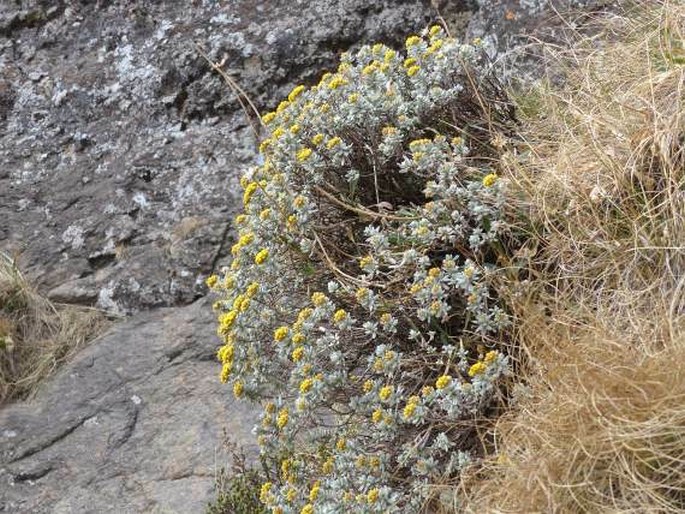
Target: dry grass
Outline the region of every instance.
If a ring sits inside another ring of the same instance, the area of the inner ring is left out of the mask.
[[[631,5],[620,15],[610,15],[599,21],[603,29],[596,37],[579,39],[570,49],[546,48],[552,74],[566,78],[560,86],[549,82],[525,98],[522,154],[505,158],[502,164],[523,199],[531,248],[537,250],[529,265],[533,282],[526,297],[517,299],[518,332],[522,358],[519,377],[527,384],[493,430],[498,453],[464,479],[459,494],[467,499],[457,510],[471,512],[685,512],[685,97],[685,6],[682,2],[653,0]]]
[[[78,349],[98,334],[107,324],[102,313],[94,309],[62,305],[54,305],[35,291],[25,279],[11,258],[0,252],[0,403],[30,395],[42,380],[49,375]]]

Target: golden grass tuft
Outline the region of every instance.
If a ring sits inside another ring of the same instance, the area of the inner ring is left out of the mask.
[[[25,397],[34,392],[39,383],[87,342],[93,339],[106,325],[106,319],[100,311],[90,308],[53,304],[34,290],[9,256],[0,253],[0,404],[6,401]]]
[[[515,300],[521,361],[517,373],[522,385],[492,432],[496,452],[464,477],[458,496],[466,499],[456,507],[459,512],[685,512],[685,6],[682,2],[655,0],[629,4],[623,12],[597,20],[601,30],[592,37],[580,37],[568,48],[546,47],[552,78],[533,91],[517,96],[524,103],[521,152],[503,157],[502,166],[520,197],[526,220],[522,224],[530,239],[526,246],[532,279],[528,293]]]
[[[534,379],[528,397],[498,423],[496,434],[499,453],[465,481],[469,512],[682,512],[685,508],[685,370],[681,363],[685,362],[685,340],[672,341],[661,351],[651,355],[627,348],[624,341],[611,339],[598,332],[581,341],[563,337],[548,340],[550,353],[544,360],[544,372]]]

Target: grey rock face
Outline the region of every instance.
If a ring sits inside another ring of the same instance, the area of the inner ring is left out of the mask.
[[[338,53],[357,43],[380,40],[401,44],[406,34],[424,26],[435,16],[428,0],[318,0],[138,2],[35,1],[0,2],[0,250],[19,253],[24,266],[56,300],[97,305],[115,313],[129,313],[148,307],[187,304],[203,293],[202,279],[221,261],[230,245],[229,223],[237,194],[239,170],[255,159],[255,137],[234,95],[196,50],[196,42],[242,86],[259,109],[268,110],[298,82],[310,83],[336,61]],[[465,2],[450,2],[454,11]]]
[[[234,400],[230,390],[218,382],[211,308],[205,300],[186,307],[165,309],[138,315],[123,323],[80,353],[77,358],[46,383],[34,400],[5,407],[0,413],[0,512],[25,513],[78,513],[201,512],[212,497],[215,471],[229,459],[221,450],[220,440],[223,430],[238,443],[254,451],[251,428],[256,420],[251,406]]]

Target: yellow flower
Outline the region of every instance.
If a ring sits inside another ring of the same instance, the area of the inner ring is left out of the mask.
[[[292,336],[292,342],[297,345],[301,344],[305,341],[305,337],[302,333],[298,332]]]
[[[310,502],[314,502],[317,498],[319,493],[320,487],[320,482],[316,481],[310,490],[309,499]]]
[[[432,37],[436,35],[442,31],[442,27],[438,25],[434,25],[430,28],[429,33],[429,35]]]
[[[342,142],[341,138],[336,136],[332,138],[326,143],[326,147],[330,150],[337,146]]]
[[[300,384],[299,389],[302,394],[305,394],[310,391],[313,385],[313,379],[309,378],[305,378]]]
[[[369,295],[370,294],[370,290],[369,289],[364,287],[360,287],[356,292],[355,295],[358,302],[361,303],[365,301]]]
[[[398,130],[396,127],[390,126],[386,126],[382,128],[382,134],[385,136],[389,136],[397,134]]]
[[[301,128],[299,124],[295,124],[291,126],[289,130],[292,135],[295,135],[300,132]]]
[[[417,139],[410,142],[409,146],[411,150],[414,150],[420,147],[428,144],[431,143],[431,140],[426,138],[420,138],[422,139]]]
[[[291,465],[291,461],[288,459],[284,459],[281,464],[281,473],[283,478],[287,477],[289,474],[290,469]]]
[[[478,37],[477,37],[473,39],[472,44],[475,46],[481,46],[482,44],[482,39]]]
[[[362,74],[365,75],[369,75],[371,74],[377,69],[378,65],[377,61],[373,61],[373,62],[366,66],[362,69]]]
[[[415,75],[420,71],[420,66],[419,68],[418,64],[407,69],[407,74],[409,77],[413,77]]]
[[[232,307],[234,311],[239,311],[243,300],[245,298],[244,295],[240,294],[234,299]]]
[[[286,501],[289,503],[291,503],[296,499],[297,493],[296,489],[289,487],[285,495]]]
[[[297,216],[293,214],[289,215],[286,221],[286,225],[288,229],[293,230],[297,223]]]
[[[292,102],[305,91],[306,87],[302,85],[298,85],[289,93],[288,98],[289,101]]]
[[[277,426],[279,429],[283,429],[287,424],[289,419],[289,413],[287,408],[282,408],[279,412],[277,418],[277,423],[276,421]]]
[[[263,123],[268,125],[270,123],[275,119],[276,115],[276,113],[274,112],[270,112],[262,116],[262,121]]]
[[[299,362],[302,358],[304,355],[304,348],[302,347],[298,347],[293,350],[293,351],[291,355],[293,361],[295,362]]]
[[[413,414],[419,402],[419,396],[413,396],[409,398],[409,399],[403,410],[403,415],[405,419],[410,418]]]
[[[277,108],[276,112],[279,113],[286,109],[289,105],[289,102],[285,100],[281,102],[280,103]]]
[[[443,389],[447,387],[451,382],[453,378],[449,375],[444,375],[440,377],[436,380],[435,388],[439,389]]]
[[[314,514],[314,508],[311,504],[307,504],[301,509],[300,514]]]
[[[216,285],[218,281],[218,277],[215,275],[210,275],[205,281],[206,285],[210,288],[212,288]]]
[[[285,131],[283,127],[279,126],[274,130],[272,134],[274,139],[277,139],[284,135]]]
[[[382,410],[380,409],[376,409],[372,414],[372,420],[374,423],[378,423],[382,420],[383,414]]]
[[[238,243],[241,246],[246,246],[253,242],[254,240],[254,234],[251,232],[246,232],[240,236]]]
[[[364,382],[363,386],[363,390],[366,394],[367,393],[371,392],[374,386],[374,382],[372,380],[368,380]]]
[[[309,148],[303,148],[297,152],[296,157],[298,161],[299,162],[303,162],[310,158],[310,155],[311,157],[313,151]]]
[[[226,383],[230,375],[232,368],[232,367],[231,363],[224,363],[222,366],[221,374],[220,375],[220,379],[221,383]]]
[[[244,205],[247,205],[254,194],[257,190],[259,186],[260,185],[256,182],[251,182],[246,186],[243,197],[243,201]]]
[[[256,282],[252,282],[248,287],[246,291],[246,293],[248,297],[252,297],[258,292],[259,288],[259,284]]]
[[[323,103],[319,108],[319,110],[323,113],[327,113],[330,109],[331,108],[329,104],[327,103]]]
[[[349,94],[348,101],[350,103],[354,103],[358,102],[359,98],[359,94],[358,93],[354,93],[350,95]]]
[[[484,363],[488,365],[492,364],[496,359],[498,355],[498,352],[493,350],[494,351],[491,351],[487,352],[484,358]]]
[[[328,87],[329,89],[334,90],[340,87],[348,84],[348,83],[345,79],[338,75],[337,75],[329,82]]]
[[[480,361],[478,361],[471,366],[468,371],[468,375],[471,377],[474,377],[478,375],[484,373],[487,368],[486,364]]]
[[[303,195],[298,195],[293,201],[293,205],[298,209],[303,207],[306,203],[306,199]]]
[[[482,183],[484,187],[492,187],[496,182],[498,178],[497,174],[493,173],[490,173],[484,177]]]
[[[390,384],[386,386],[382,387],[379,392],[379,397],[382,401],[386,401],[389,399],[393,392],[393,388]]]
[[[333,317],[333,321],[336,323],[340,323],[344,321],[347,317],[347,312],[343,309],[339,309],[334,313]]]
[[[260,492],[260,501],[265,504],[268,503],[269,495],[270,491],[272,487],[272,483],[270,482],[266,482],[262,484]]]
[[[414,58],[411,57],[404,60],[403,65],[406,68],[408,68],[416,64],[417,64],[417,60]]]
[[[323,463],[322,468],[323,475],[324,474],[329,474],[333,471],[334,467],[334,460],[331,456]]]
[[[232,310],[228,312],[221,315],[218,319],[220,325],[225,327],[230,328],[234,323],[238,313]]]
[[[277,328],[274,333],[274,338],[276,341],[280,341],[284,340],[287,336],[290,329],[286,326],[282,326],[278,328]]]
[[[320,133],[319,133],[312,137],[311,143],[317,146],[321,144],[322,143],[324,139],[324,135]]]
[[[364,269],[365,268],[372,264],[373,264],[374,260],[372,256],[368,255],[363,257],[362,257],[359,262],[360,268]]]
[[[375,503],[378,500],[379,496],[379,489],[377,488],[372,488],[367,494],[367,500],[369,504]]]
[[[336,443],[336,449],[339,451],[343,451],[346,449],[347,445],[347,443],[345,439],[344,438],[340,438]]]
[[[421,42],[421,38],[415,35],[411,35],[413,36],[408,37],[406,41],[406,47],[409,48],[413,47]]]
[[[264,263],[267,259],[269,255],[269,250],[267,249],[262,249],[255,255],[254,262],[258,265],[260,265]]]
[[[236,381],[233,386],[233,391],[234,395],[236,398],[240,398],[243,394],[244,390],[244,385],[242,381]]]
[[[393,60],[396,55],[396,52],[393,50],[391,49],[387,49],[384,55],[384,62],[387,63],[388,63]]]
[[[234,351],[233,345],[226,344],[219,348],[217,352],[217,359],[223,364],[232,362]]]
[[[240,225],[244,223],[246,221],[247,217],[245,214],[241,214],[237,216],[236,215],[235,221],[234,219],[236,225]]]
[[[266,150],[272,142],[271,139],[267,138],[265,140],[260,143],[259,144],[259,153],[263,153],[267,151]]]
[[[306,307],[301,310],[298,314],[298,321],[303,322],[307,320],[313,313],[313,309]]]
[[[384,45],[380,43],[377,43],[372,46],[372,53],[375,55],[377,55],[381,53],[384,47]]]
[[[313,292],[311,299],[313,304],[317,307],[319,307],[325,304],[327,299],[326,295],[320,292],[315,292],[314,294]]]

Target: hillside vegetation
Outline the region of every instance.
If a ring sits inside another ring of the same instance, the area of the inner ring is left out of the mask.
[[[297,86],[273,113],[264,114],[263,162],[242,177],[244,208],[234,221],[239,234],[230,266],[207,281],[220,297],[214,305],[219,321],[221,376],[237,397],[262,403],[264,410],[257,434],[263,468],[258,493],[248,487],[240,510],[226,503],[211,512],[381,512],[681,512],[685,507],[685,386],[683,316],[685,309],[685,46],[685,7],[666,1],[626,5],[622,12],[598,16],[590,30],[565,47],[541,46],[549,78],[522,91],[500,85],[477,40],[464,45],[437,25],[407,39],[404,55],[379,43],[343,57],[339,68],[312,87]],[[256,482],[252,471],[229,496]]]

